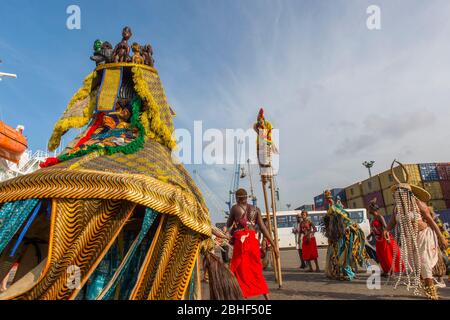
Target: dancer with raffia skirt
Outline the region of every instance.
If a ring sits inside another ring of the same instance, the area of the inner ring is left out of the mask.
[[[326,261],[325,273],[328,278],[339,280],[353,280],[356,275],[356,269],[357,265],[364,266],[368,258],[365,248],[365,236],[359,225],[351,220],[348,212],[344,210],[342,204],[335,204],[330,191],[326,190],[324,194],[328,205],[327,213],[323,220],[323,233],[328,239],[328,245]]]

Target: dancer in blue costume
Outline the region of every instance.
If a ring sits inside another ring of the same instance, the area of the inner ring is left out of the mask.
[[[353,280],[356,275],[356,270],[357,266],[364,266],[368,257],[365,248],[365,235],[359,226],[351,220],[348,212],[344,210],[343,206],[339,203],[335,204],[332,198],[330,191],[326,190],[324,194],[328,205],[328,210],[326,215],[323,220],[323,231],[328,240],[328,246],[325,271],[328,278],[339,280]]]

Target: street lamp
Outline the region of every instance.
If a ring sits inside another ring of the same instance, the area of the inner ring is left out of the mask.
[[[369,173],[369,174],[370,179],[372,176],[371,172],[371,168],[372,168],[375,162],[376,161],[365,161],[361,164],[368,169]]]

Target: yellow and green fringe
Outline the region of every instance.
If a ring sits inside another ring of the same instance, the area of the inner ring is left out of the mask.
[[[133,81],[135,85],[135,90],[140,97],[144,100],[149,110],[143,112],[142,120],[141,120],[144,126],[147,138],[156,139],[156,140],[166,146],[171,150],[175,147],[176,143],[172,136],[172,134],[167,126],[161,121],[160,108],[149,90],[142,71],[139,67],[132,67]]]
[[[83,111],[83,116],[79,117],[62,118],[55,124],[53,132],[48,144],[48,149],[53,152],[60,144],[61,138],[69,129],[74,128],[80,128],[86,125],[89,121],[94,110],[95,104],[95,99],[91,99],[86,107]],[[79,89],[77,93],[73,96],[65,112],[69,111],[75,103],[87,98],[91,93],[92,82],[96,78],[97,72],[95,71],[91,73],[84,79],[82,88]]]

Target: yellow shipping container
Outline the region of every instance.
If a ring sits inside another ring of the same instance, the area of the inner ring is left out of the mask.
[[[347,204],[349,209],[355,209],[364,208],[364,202],[363,197],[359,197],[349,200],[347,200]]]
[[[383,194],[384,202],[387,207],[393,205],[394,203],[393,193],[392,192],[390,188],[386,188],[388,189],[383,190]]]
[[[363,181],[362,184],[363,195],[366,195],[370,193],[382,190],[381,188],[379,176],[377,175],[378,176],[374,176],[368,179]]]
[[[406,164],[405,168],[409,175],[409,182],[416,185],[421,182],[421,177],[418,165],[416,164]],[[390,170],[390,169],[379,175],[381,187],[383,190],[388,188],[395,184],[395,182]],[[402,169],[398,166],[394,168],[395,175],[403,182],[405,178],[405,175]]]
[[[436,211],[448,209],[446,207],[446,202],[443,200],[431,200],[428,204],[433,207],[434,210]]]
[[[428,191],[431,195],[431,199],[435,199],[437,200],[444,199],[443,193],[440,182],[424,182],[423,185],[424,189]]]
[[[345,189],[347,201],[351,199],[352,199],[363,196],[362,195],[362,189],[360,181],[346,188]]]

